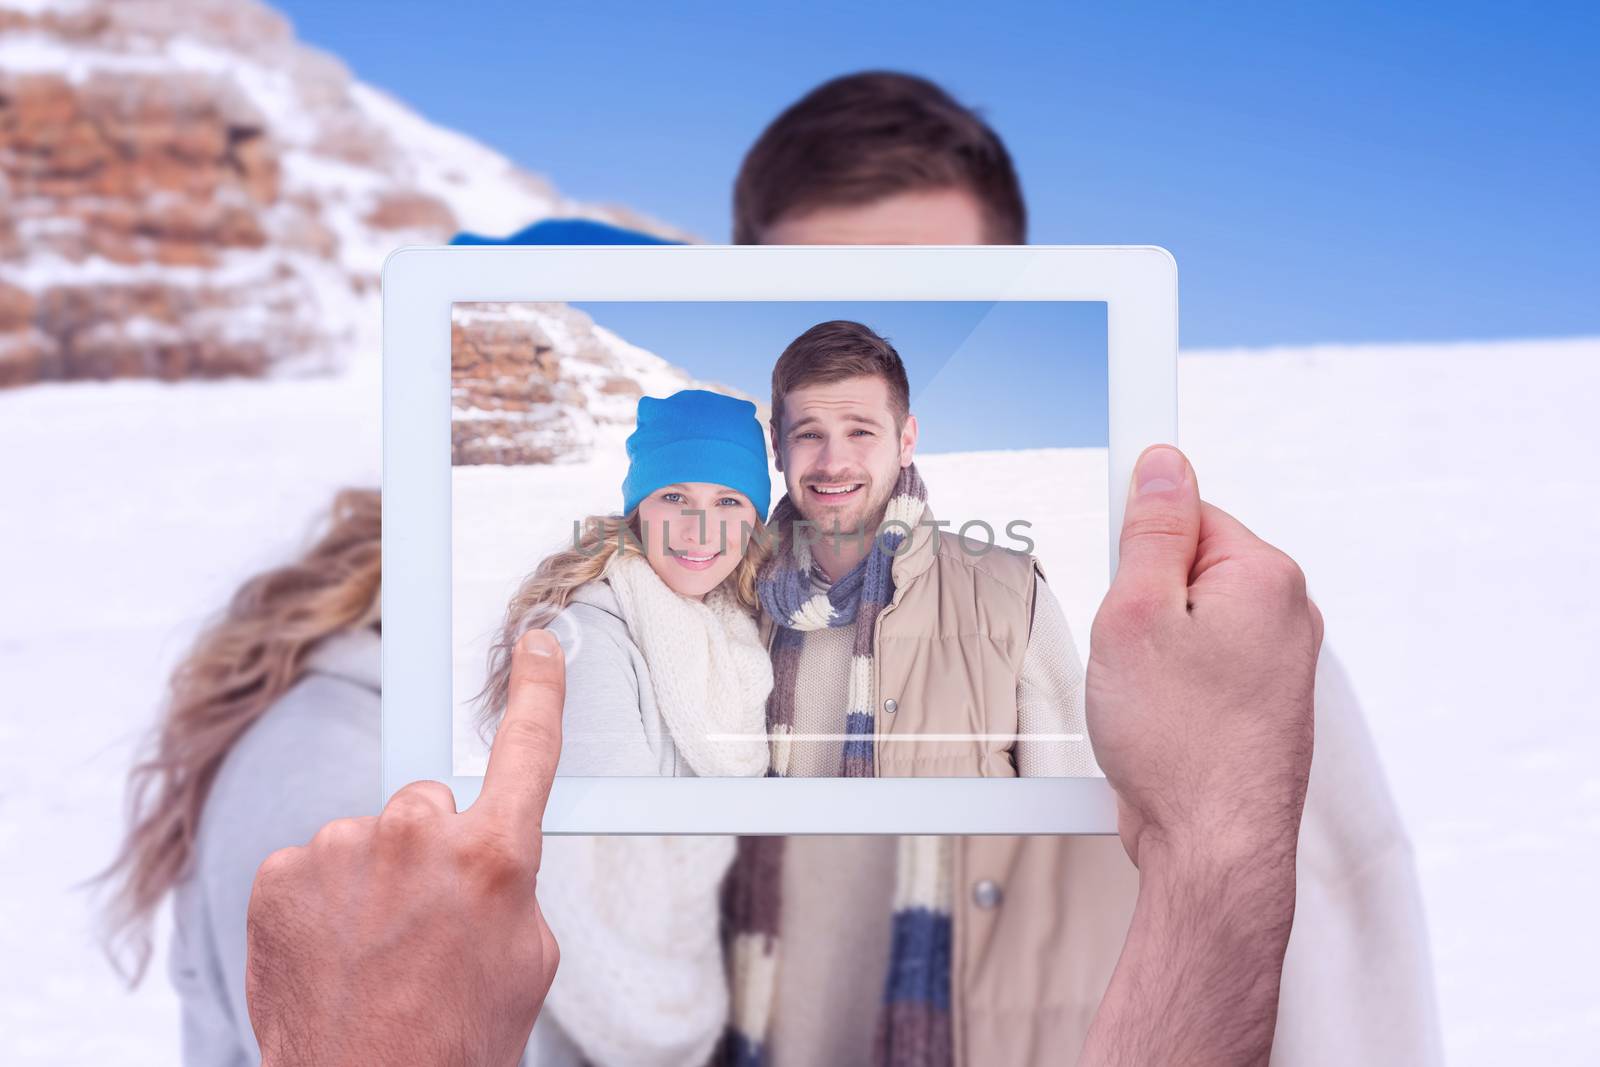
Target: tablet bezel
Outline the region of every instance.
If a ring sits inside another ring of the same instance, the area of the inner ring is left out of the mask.
[[[381,801],[412,780],[446,781],[463,809],[477,797],[482,778],[453,774],[451,717],[451,306],[462,301],[720,301],[753,300],[1103,301],[1107,305],[1110,530],[1119,529],[1133,462],[1149,443],[1176,442],[1177,276],[1171,253],[1155,246],[667,246],[490,246],[405,248],[390,254],[383,268],[383,462]],[[938,779],[562,777],[554,781],[543,822],[546,833],[1115,833],[1115,796],[1103,778]],[[1116,536],[1110,537],[1112,571],[1116,568]]]

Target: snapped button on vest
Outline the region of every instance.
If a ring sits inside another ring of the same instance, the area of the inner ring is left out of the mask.
[[[984,879],[975,883],[973,887],[973,902],[979,909],[991,910],[999,906],[1003,898],[1003,892],[1000,886],[996,881],[989,879]]]
[[[886,698],[883,704],[884,710],[888,713],[892,714],[896,712],[898,707],[897,701],[893,698]]]

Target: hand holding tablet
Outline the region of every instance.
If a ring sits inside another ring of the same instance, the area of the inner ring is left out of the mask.
[[[1118,796],[1123,843],[1141,868],[1139,901],[1122,955],[1079,1062],[1261,1062],[1271,1048],[1281,968],[1293,912],[1295,848],[1311,750],[1311,689],[1322,625],[1292,561],[1199,498],[1192,470],[1176,449],[1147,452],[1134,481],[1122,542],[1123,564],[1099,619],[1090,676],[1089,721]],[[443,785],[419,782],[401,790],[380,817],[331,823],[307,847],[274,853],[259,873],[250,911],[250,1007],[266,1065],[428,1061],[450,1065],[516,1063],[552,978],[558,951],[534,899],[543,808],[559,753],[564,664],[542,631],[518,645],[507,710],[476,804],[460,815]]]
[[[1088,674],[1089,730],[1117,796],[1121,842],[1141,872],[1134,916],[1110,984],[1091,1025],[1079,1063],[1265,1063],[1273,1047],[1281,973],[1295,909],[1297,843],[1313,747],[1313,681],[1324,628],[1297,564],[1230,516],[1200,499],[1192,467],[1178,450],[1159,446],[1145,452],[1135,473],[1122,532],[1120,568],[1096,620],[1095,648]]]
[[[1245,859],[1254,864],[1292,862],[1312,751],[1313,677],[1322,639],[1322,615],[1307,595],[1304,575],[1290,557],[1255,536],[1232,516],[1199,499],[1193,470],[1178,450],[1158,445],[1145,453],[1136,472],[1121,537],[1121,567],[1096,618],[1094,652],[1088,673],[1088,724],[1102,764],[1118,796],[1118,829],[1129,856],[1141,870],[1156,851],[1202,851],[1221,861]]]

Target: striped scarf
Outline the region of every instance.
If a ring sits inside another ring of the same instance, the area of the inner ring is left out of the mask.
[[[761,603],[776,625],[772,647],[774,684],[766,712],[772,747],[769,776],[786,776],[790,767],[796,682],[801,648],[807,631],[856,625],[846,708],[841,709],[845,735],[840,776],[867,777],[875,775],[875,694],[871,691],[875,621],[894,593],[893,557],[921,520],[927,493],[914,464],[902,469],[873,542],[863,560],[823,592],[812,589],[812,558],[806,537],[794,537],[793,523],[800,515],[788,495],[777,505],[769,524],[780,534],[780,547],[767,562],[757,583]],[[952,889],[950,839],[936,836],[907,836],[899,839],[889,968],[875,1038],[875,1061],[882,1067],[941,1067],[951,1062],[950,991]],[[744,1067],[764,1067],[769,1024],[776,984],[784,838],[780,837],[740,838],[738,855],[724,889],[724,914],[730,936],[732,1018],[716,1062]]]

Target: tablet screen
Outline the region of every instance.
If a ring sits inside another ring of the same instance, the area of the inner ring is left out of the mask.
[[[1095,301],[579,302],[575,303],[454,303],[452,311],[452,729],[454,773],[480,776],[504,698],[508,642],[534,624],[555,631],[569,662],[560,775],[663,775],[1098,776],[1085,732],[1082,685],[1091,621],[1108,582],[1108,406],[1106,304]]]

